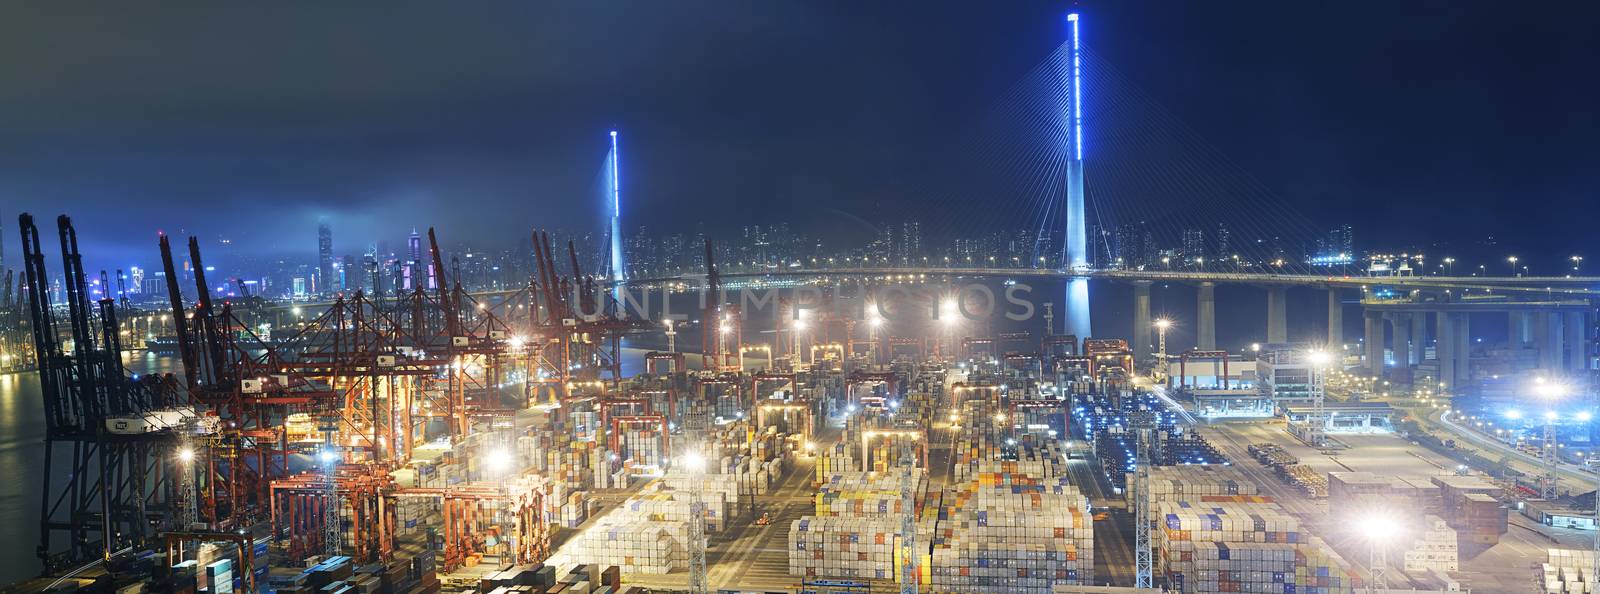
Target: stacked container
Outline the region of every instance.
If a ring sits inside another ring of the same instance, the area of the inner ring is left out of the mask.
[[[1545,594],[1586,594],[1600,591],[1600,582],[1590,569],[1592,565],[1592,551],[1586,550],[1548,549],[1548,561],[1535,567],[1535,580]]]
[[[569,566],[579,563],[590,563],[606,566],[615,565],[627,574],[666,574],[687,569],[687,553],[684,545],[687,541],[687,526],[682,522],[666,522],[642,519],[635,513],[613,512],[596,520],[595,524],[566,545],[546,563],[551,566]]]
[[[1274,543],[1202,541],[1194,543],[1189,555],[1193,559],[1186,563],[1183,571],[1169,572],[1169,584],[1172,589],[1183,592],[1261,592],[1290,594],[1297,592],[1294,584],[1296,552],[1295,548]]]
[[[740,497],[740,490],[732,477],[720,474],[693,476],[670,474],[652,482],[644,488],[643,492],[686,492],[698,490],[704,501],[719,499],[726,502],[731,509],[737,510],[744,499]]]
[[[816,516],[871,517],[891,516],[897,519],[902,512],[902,499],[899,492],[900,478],[899,473],[841,473],[830,476],[814,497]],[[913,472],[913,493],[920,494],[926,490],[927,482],[926,473],[919,469]],[[915,510],[920,518],[922,497],[913,497],[919,508]]]
[[[613,515],[620,513],[637,516],[643,520],[664,522],[682,525],[687,523],[691,517],[692,496],[683,492],[658,491],[653,493],[642,493],[626,500],[614,511]],[[705,506],[704,528],[707,534],[717,533],[723,530],[729,513],[729,507],[725,499],[718,493],[701,493],[701,500]]]
[[[1020,473],[981,473],[961,488],[947,492],[942,499],[933,544],[931,579],[934,591],[962,593],[1013,592],[1046,593],[1055,585],[1078,585],[1092,583],[1094,562],[1093,526],[1086,499],[1062,477],[1043,479]]]
[[[903,508],[899,492],[900,472],[877,473],[847,472],[830,475],[815,498],[816,514],[791,523],[789,539],[790,573],[796,577],[832,579],[902,580],[898,537]],[[927,515],[916,522],[918,550],[923,551],[921,582],[926,582],[931,561],[926,555],[926,544],[932,537],[934,519]],[[915,513],[923,511],[927,478],[925,470],[915,469],[912,476]]]
[[[1199,502],[1209,497],[1254,496],[1258,494],[1258,487],[1242,470],[1230,465],[1192,465],[1188,466],[1151,466],[1148,470],[1148,492],[1145,497],[1147,519],[1153,522],[1159,520],[1158,510],[1161,503],[1184,501]]]
[[[891,518],[850,518],[806,517],[791,523],[788,540],[790,574],[810,579],[890,580],[896,576],[896,553],[898,549],[898,522]]]
[[[1446,571],[1458,571],[1458,549],[1457,532],[1453,529],[1441,518],[1429,515],[1417,530],[1411,531],[1415,537],[1411,547],[1404,552],[1404,569],[1409,572],[1413,571],[1426,572],[1431,570]]]
[[[1348,594],[1359,591],[1365,582],[1352,565],[1318,537],[1306,535],[1304,541],[1296,550],[1296,572],[1295,576],[1296,592],[1300,594]]]
[[[1489,495],[1480,493],[1471,493],[1463,496],[1457,507],[1456,520],[1459,537],[1465,541],[1480,545],[1492,545],[1498,543],[1500,536],[1507,532],[1508,520],[1508,508],[1497,499]]]
[[[1188,593],[1224,591],[1294,593],[1296,550],[1301,540],[1299,521],[1273,504],[1238,503],[1195,503],[1179,501],[1160,503],[1159,510],[1161,518],[1160,529],[1153,532],[1160,552],[1157,569],[1165,573],[1170,588],[1178,592]]]
[[[1404,510],[1409,515],[1441,512],[1440,485],[1436,482],[1410,481],[1395,477],[1383,476],[1368,472],[1329,472],[1328,477],[1328,494],[1331,506],[1337,509],[1356,509],[1375,504],[1388,508]]]
[[[555,500],[560,502],[554,511],[558,519],[558,524],[563,527],[574,529],[580,526],[587,518],[587,498],[584,491],[570,491],[563,499]]]

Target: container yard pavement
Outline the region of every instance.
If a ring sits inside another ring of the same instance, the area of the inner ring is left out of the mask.
[[[1282,447],[1319,473],[1361,471],[1402,478],[1424,479],[1454,472],[1455,462],[1394,435],[1333,435],[1334,440],[1349,446],[1330,456],[1303,444],[1288,434],[1281,422],[1233,422],[1202,426],[1199,430],[1262,487],[1264,493],[1274,497],[1284,508],[1301,517],[1330,543],[1348,552],[1360,552],[1351,559],[1365,559],[1366,544],[1352,542],[1352,536],[1339,534],[1338,527],[1352,524],[1350,519],[1330,516],[1325,500],[1310,500],[1283,482],[1248,454],[1245,449],[1249,444],[1272,443]],[[1465,586],[1479,592],[1510,592],[1527,590],[1531,565],[1545,559],[1547,548],[1561,546],[1572,548],[1589,546],[1589,534],[1565,530],[1556,531],[1539,525],[1513,512],[1510,529],[1497,544],[1481,552],[1462,552],[1460,564]],[[1389,560],[1394,564],[1396,555],[1391,551]]]

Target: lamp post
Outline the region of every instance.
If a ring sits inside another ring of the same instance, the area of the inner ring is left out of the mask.
[[[1509,264],[1511,273],[1514,277],[1516,275],[1517,267],[1518,257],[1513,255],[1508,257],[1507,260]]]
[[[691,594],[705,594],[709,592],[707,581],[707,571],[705,555],[706,544],[704,534],[704,507],[701,490],[707,463],[705,456],[697,452],[690,452],[684,456],[683,461],[686,469],[695,480],[690,490],[690,510],[688,524],[688,535],[690,559],[690,574],[688,582],[688,588]]]
[[[1540,479],[1541,496],[1548,501],[1556,498],[1558,485],[1557,468],[1559,455],[1554,424],[1558,416],[1554,409],[1545,411],[1544,420],[1544,428],[1541,455],[1545,468],[1544,474]],[[1565,388],[1560,384],[1542,377],[1535,380],[1534,392],[1546,402],[1547,406],[1553,406],[1554,402],[1565,395]]]
[[[665,327],[665,334],[667,341],[667,350],[669,353],[676,352],[675,338],[677,333],[672,319],[668,319],[664,321]]]
[[[1308,353],[1307,360],[1309,364],[1309,388],[1313,403],[1313,418],[1308,420],[1307,440],[1314,446],[1319,448],[1325,445],[1326,416],[1325,405],[1325,376],[1323,369],[1332,358],[1327,353],[1319,350]]]
[[[1580,274],[1581,270],[1581,265],[1584,258],[1579,255],[1572,255],[1569,259],[1573,264],[1573,271],[1574,275]]]
[[[1167,355],[1166,352],[1166,333],[1173,323],[1165,317],[1155,320],[1154,325],[1158,333],[1158,348],[1157,357],[1162,373],[1165,373]]]
[[[177,460],[179,464],[180,479],[179,486],[182,504],[180,520],[180,529],[189,530],[198,519],[198,504],[195,489],[195,483],[194,462],[197,454],[188,443],[188,435],[186,431],[182,437],[183,444],[177,454]]]
[[[1386,580],[1386,550],[1388,542],[1396,536],[1397,528],[1395,520],[1384,514],[1374,513],[1361,520],[1360,528],[1369,545],[1369,559],[1368,568],[1370,577],[1369,592],[1375,594],[1388,591]]]
[[[884,318],[879,314],[875,305],[872,305],[870,312],[868,322],[869,331],[868,336],[869,347],[868,358],[874,363],[878,363],[878,334],[880,329],[884,323]]]
[[[806,330],[808,323],[804,316],[805,312],[800,311],[792,322],[793,355],[798,361],[801,354],[801,334]]]
[[[326,494],[327,498],[324,510],[324,550],[327,555],[338,555],[341,550],[342,539],[341,526],[341,514],[343,503],[338,491],[337,476],[337,467],[341,457],[334,440],[334,432],[326,431],[325,443],[319,456],[326,472],[327,486]]]
[[[958,347],[956,339],[956,326],[958,322],[959,307],[953,298],[948,298],[941,303],[938,317],[940,324],[945,330],[945,340],[940,342],[949,344],[949,351],[955,358],[959,358]]]

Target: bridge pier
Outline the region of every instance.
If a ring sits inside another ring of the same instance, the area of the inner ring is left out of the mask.
[[[1090,313],[1089,292],[1089,280],[1081,276],[1076,276],[1067,280],[1063,304],[1065,323],[1065,333],[1074,335],[1081,338],[1093,336]]]
[[[1328,329],[1327,348],[1331,350],[1339,349],[1343,343],[1343,305],[1339,296],[1339,290],[1335,288],[1329,288],[1327,292],[1328,306]]]
[[[1411,322],[1411,329],[1409,334],[1410,342],[1410,355],[1409,360],[1414,364],[1420,364],[1426,359],[1427,328],[1426,314],[1422,313],[1408,314]]]
[[[1408,370],[1411,364],[1409,343],[1410,341],[1411,327],[1408,314],[1392,313],[1385,316],[1391,326],[1392,346],[1391,350],[1394,360],[1394,367],[1396,371],[1403,370]]]
[[[1549,372],[1561,372],[1561,354],[1562,348],[1561,331],[1559,314],[1551,311],[1540,311],[1533,314],[1534,320],[1533,330],[1534,344],[1538,351],[1539,368]]]
[[[1436,333],[1437,338],[1435,354],[1439,369],[1438,382],[1447,384],[1447,388],[1455,387],[1457,342],[1455,336],[1453,315],[1447,312],[1440,311],[1435,313]]]
[[[1577,372],[1584,369],[1587,356],[1587,337],[1585,320],[1587,316],[1582,312],[1567,312],[1565,316],[1565,334],[1567,367],[1569,371]]]
[[[1267,288],[1267,334],[1266,343],[1271,344],[1282,344],[1287,343],[1287,316],[1286,297],[1287,287],[1274,285]]]
[[[1384,336],[1382,315],[1378,312],[1370,310],[1363,311],[1365,330],[1364,342],[1365,358],[1365,364],[1370,374],[1374,377],[1381,377],[1384,368],[1383,351]]]
[[[1456,390],[1459,385],[1463,391],[1470,382],[1471,376],[1470,358],[1471,348],[1470,315],[1463,313],[1453,315],[1452,331],[1455,345],[1453,352],[1455,357],[1453,381],[1449,380],[1448,389]]]
[[[1215,283],[1207,281],[1199,284],[1197,295],[1197,350],[1216,351],[1215,292]]]
[[[1135,361],[1142,362],[1150,360],[1151,356],[1151,343],[1150,339],[1152,324],[1150,309],[1150,289],[1153,281],[1134,281],[1134,305],[1133,330],[1130,339]]]
[[[1530,312],[1522,311],[1513,311],[1508,314],[1508,342],[1514,346],[1525,346],[1533,343],[1534,339]]]

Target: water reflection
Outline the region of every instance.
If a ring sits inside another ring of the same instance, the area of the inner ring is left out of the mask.
[[[44,479],[43,446],[45,435],[44,407],[38,377],[34,372],[0,374],[0,525],[5,527],[0,543],[0,586],[37,575],[40,569],[35,550],[39,539],[40,485]],[[145,353],[124,355],[124,361],[130,371],[142,374],[180,371],[178,359]]]

